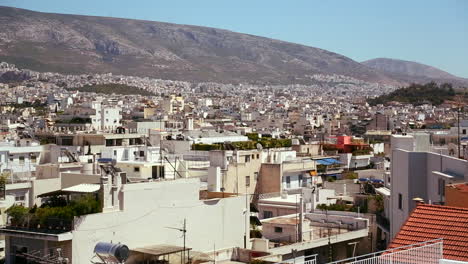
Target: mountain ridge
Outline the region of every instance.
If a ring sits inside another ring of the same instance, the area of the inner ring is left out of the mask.
[[[425,64],[413,61],[404,60],[391,58],[387,58],[381,57],[360,62],[365,65],[380,71],[389,73],[394,74],[400,74],[406,76],[410,76],[418,78],[437,79],[441,79],[450,80],[448,79],[464,80],[464,78],[459,77],[438,68]]]
[[[99,73],[112,72],[118,74],[144,76],[166,79],[193,81],[239,82],[244,81],[258,83],[295,83],[308,82],[307,76],[319,73],[345,75],[372,82],[394,83],[395,81],[376,71],[358,63],[342,55],[316,48],[222,29],[140,20],[36,12],[17,8],[0,7],[0,59],[32,70],[76,73],[95,72]]]
[[[32,70],[77,74],[84,73],[104,73],[111,72],[117,74],[196,82],[206,82],[272,84],[309,83],[314,81],[309,77],[314,74],[339,75],[349,76],[363,81],[397,85],[408,83],[406,79],[362,64],[342,55],[322,49],[299,44],[216,28],[134,19],[67,14],[45,13],[23,9],[0,6],[0,60],[15,64],[22,68],[28,68]]]

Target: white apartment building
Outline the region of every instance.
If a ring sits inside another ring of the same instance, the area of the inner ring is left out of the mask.
[[[249,248],[249,208],[245,203],[245,198],[241,196],[219,199],[199,200],[200,181],[196,178],[154,182],[124,183],[119,175],[104,176],[102,185],[103,213],[90,214],[75,218],[72,225],[71,231],[55,232],[48,232],[44,229],[24,231],[6,227],[1,230],[6,238],[6,263],[14,263],[14,249],[23,248],[28,252],[36,252],[40,255],[58,248],[62,249],[63,256],[69,259],[70,263],[88,263],[95,257],[93,250],[98,242],[120,243],[128,246],[131,252],[130,259],[125,263],[137,263],[133,257],[138,255],[138,249],[151,248],[163,246],[183,247],[183,238],[180,231],[175,228],[181,228],[186,221],[186,247],[192,249],[191,257],[195,258],[200,253],[213,251],[213,244],[218,249],[238,247],[244,247],[244,242]]]
[[[421,198],[427,203],[445,204],[445,185],[458,182],[468,181],[468,161],[445,155],[439,153],[429,152],[429,136],[422,134],[415,134],[413,135],[393,135],[391,141],[392,146],[391,155],[391,181],[390,186],[391,190],[390,201],[391,211],[389,212],[390,218],[390,234],[391,238],[395,237],[400,228],[416,206],[415,198]]]
[[[0,142],[0,173],[6,171],[16,174],[20,175],[25,174],[23,175],[29,174],[35,170],[36,165],[38,165],[41,159],[41,157],[44,151],[44,146],[42,146],[37,142],[36,142],[31,139],[22,139],[9,142]]]
[[[101,101],[92,101],[92,107],[95,111],[95,114],[90,116],[93,129],[98,130],[104,130],[109,131],[114,130],[121,125],[122,114],[122,110],[120,107],[114,106],[103,105]]]

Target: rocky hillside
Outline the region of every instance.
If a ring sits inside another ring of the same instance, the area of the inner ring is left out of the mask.
[[[394,79],[380,72],[341,55],[320,49],[252,35],[242,34],[220,29],[137,20],[112,18],[43,13],[7,7],[0,7],[0,60],[16,64],[18,67],[41,71],[50,71],[66,73],[107,72],[118,74],[142,76],[176,80],[197,81],[267,83],[307,83],[312,82],[309,76],[316,73],[346,75],[365,81],[385,83],[398,83]]]
[[[430,81],[447,82],[451,82],[455,84],[464,85],[468,84],[468,80],[458,77],[437,68],[427,65],[415,62],[388,58],[377,58],[362,62],[365,65],[375,69],[395,79],[407,82],[426,82]]]

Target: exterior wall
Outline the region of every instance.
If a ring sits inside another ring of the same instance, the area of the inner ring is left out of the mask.
[[[360,185],[353,182],[353,180],[338,180],[334,182],[330,182],[326,181],[323,184],[325,189],[333,189],[336,193],[338,195],[342,194],[345,195],[352,195],[358,193],[360,193]]]
[[[39,165],[44,151],[44,146],[0,146],[0,172],[6,169],[8,169],[16,173],[28,173],[35,170],[37,165]]]
[[[176,174],[178,178],[180,176],[175,172],[173,167],[167,162],[163,163],[159,163],[137,162],[120,162],[115,165],[119,168],[123,170],[122,171],[126,172],[128,177],[133,178],[140,178],[144,179],[153,178],[153,166],[164,167],[164,178],[168,179],[172,179]],[[177,162],[177,165],[173,164],[173,166],[177,166],[177,171],[182,175],[182,171],[186,170],[181,164],[181,162]]]
[[[65,172],[61,173],[61,188],[66,188],[80,184],[86,184],[84,183],[93,184],[99,184],[100,182],[100,177],[102,177],[98,174],[93,174],[73,173],[68,173]]]
[[[281,192],[282,170],[282,164],[266,164],[262,164],[260,169],[259,180],[257,183],[258,188],[257,189],[257,193],[261,194],[272,193],[276,193]]]
[[[260,155],[257,159],[257,152],[248,152],[239,154],[238,160],[239,162],[229,164],[226,171],[224,171],[224,175],[220,185],[224,186],[226,192],[237,193],[242,193],[253,194],[255,191],[258,183],[259,173],[261,165]],[[246,162],[246,157],[250,160]]]
[[[28,207],[31,203],[31,191],[30,193],[31,186],[31,182],[27,182],[8,184],[6,186],[6,195],[14,197],[15,203],[21,203],[25,206]]]
[[[38,196],[38,195],[58,190],[60,190],[62,186],[61,185],[61,179],[59,178],[55,178],[53,179],[45,179],[32,181],[32,186],[31,203],[40,206],[41,199],[36,197]]]
[[[298,153],[312,155],[312,156],[321,154],[320,152],[321,148],[320,144],[307,144],[305,145],[294,145],[293,144],[292,149]]]
[[[297,242],[297,235],[298,231],[297,230],[297,226],[293,224],[285,224],[275,223],[263,222],[262,225],[262,233],[265,238],[278,242]],[[283,232],[275,232],[275,228],[277,228],[277,227],[281,228]],[[307,221],[303,221],[305,222],[304,224],[311,224]]]
[[[298,211],[295,204],[283,205],[267,204],[263,203],[259,203],[258,205],[259,215],[261,219],[265,219],[268,217],[265,217],[265,212],[269,212],[273,213],[271,217],[276,217],[294,214],[296,214]]]
[[[467,161],[435,153],[427,152],[413,152],[397,149],[392,151],[391,182],[391,229],[390,231],[392,239],[396,234],[402,225],[417,205],[413,200],[415,198],[422,198],[425,202],[436,203],[443,203],[445,198],[439,191],[439,180],[444,180],[446,184],[466,180]],[[399,210],[399,194],[402,194],[402,208]],[[438,175],[439,172],[452,178],[448,178]]]
[[[187,225],[187,247],[191,247],[195,251],[207,252],[213,250],[213,243],[220,249],[232,247],[243,247],[245,230],[249,225],[249,209],[246,205],[245,197],[236,197],[217,200],[198,200],[199,194],[199,179],[185,179],[181,180],[130,184],[124,185],[122,191],[119,195],[119,200],[122,204],[120,211],[102,213],[83,216],[77,223],[73,232],[73,263],[86,263],[93,255],[93,248],[98,241],[110,241],[123,243],[131,249],[133,248],[159,244],[182,245],[181,232],[167,227],[181,228],[185,218]],[[247,241],[249,241],[249,235],[247,231]],[[247,210],[246,215],[243,210]]]

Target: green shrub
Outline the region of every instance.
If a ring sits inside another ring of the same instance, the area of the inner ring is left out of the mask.
[[[12,222],[15,223],[19,223],[23,221],[25,219],[29,212],[29,209],[21,205],[14,205],[12,206],[6,210],[6,212],[8,215],[8,216],[12,218]]]
[[[72,221],[75,216],[79,216],[89,214],[101,212],[101,208],[100,201],[96,199],[93,195],[85,195],[76,200],[72,200],[67,204],[64,198],[62,197],[55,196],[51,198],[39,208],[35,206],[30,209],[20,205],[12,205],[6,212],[12,219],[12,223],[22,223],[27,218],[37,221],[40,225],[45,225],[49,219],[59,219]]]

